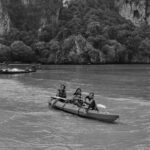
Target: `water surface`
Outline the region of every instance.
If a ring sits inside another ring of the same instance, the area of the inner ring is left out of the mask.
[[[150,144],[150,77],[150,65],[109,65],[87,66],[60,66],[46,66],[47,70],[40,70],[36,73],[15,75],[0,75],[0,150],[77,150],[149,150]],[[63,83],[67,85],[67,89],[68,97],[70,97],[77,87],[81,87],[85,96],[89,91],[94,91],[97,103],[101,103],[107,106],[107,110],[112,113],[120,115],[120,120],[115,124],[108,124],[97,121],[82,118],[56,110],[49,110],[47,104],[50,96],[55,95],[57,89],[60,83]]]

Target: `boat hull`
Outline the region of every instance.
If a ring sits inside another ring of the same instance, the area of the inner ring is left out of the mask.
[[[92,119],[93,119],[105,122],[112,123],[116,121],[119,117],[119,115],[114,115],[105,113],[101,113],[94,110],[90,110],[87,112],[86,113],[85,108],[80,108],[77,106],[73,104],[61,102],[59,101],[57,101],[57,103],[55,99],[51,99],[50,103],[49,101],[49,106],[53,108],[61,110],[72,114],[87,118]]]
[[[35,71],[24,71],[26,70],[22,71],[6,71],[0,70],[0,74],[22,74],[26,73],[37,72]]]

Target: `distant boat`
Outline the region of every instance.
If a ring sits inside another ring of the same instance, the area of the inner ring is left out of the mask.
[[[2,68],[4,69],[0,69],[0,74],[20,74],[25,73],[36,72],[36,69],[34,68],[21,69],[15,68]]]

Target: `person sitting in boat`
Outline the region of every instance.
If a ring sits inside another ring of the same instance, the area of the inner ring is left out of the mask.
[[[77,89],[73,95],[73,98],[72,103],[78,106],[78,107],[82,107],[83,103],[82,98],[82,92],[81,88],[77,88]]]
[[[85,97],[85,102],[84,103],[89,106],[87,107],[86,111],[87,113],[89,109],[95,110],[99,111],[99,110],[94,99],[94,93],[92,92],[90,93],[89,94],[89,95]]]
[[[25,70],[27,72],[29,72],[30,68],[29,70],[29,67],[26,67]]]
[[[63,84],[61,84],[60,87],[60,89],[58,89],[56,96],[63,98],[66,98],[67,97],[66,90],[66,86]],[[60,100],[61,102],[61,99]]]
[[[31,71],[36,71],[36,66],[34,65],[31,66]]]

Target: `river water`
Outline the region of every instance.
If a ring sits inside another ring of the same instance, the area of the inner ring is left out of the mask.
[[[0,75],[0,150],[149,150],[150,148],[150,65],[108,65],[86,66],[62,66],[46,66],[47,70],[40,70],[35,73],[15,75]],[[108,111],[114,114],[119,114],[120,118],[116,124],[109,124],[98,121],[82,118],[56,110],[48,109],[47,103],[51,96],[55,95],[57,89],[60,83],[63,83],[67,85],[67,93],[69,98],[77,87],[81,87],[84,95],[91,91],[95,91],[95,97],[97,102],[106,105]]]

